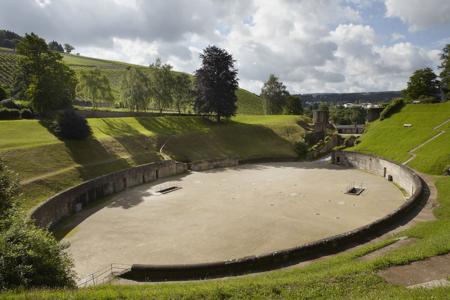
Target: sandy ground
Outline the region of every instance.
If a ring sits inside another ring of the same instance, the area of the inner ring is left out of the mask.
[[[72,244],[69,249],[74,258],[76,271],[81,278],[112,263],[179,264],[210,262],[243,257],[298,246],[302,244],[351,230],[380,218],[398,208],[405,200],[400,190],[383,178],[357,170],[343,168],[324,163],[272,163],[244,165],[238,167],[200,172],[195,172],[137,187],[116,195],[107,201],[79,214],[60,227],[68,232],[64,239]],[[363,186],[366,190],[359,196],[345,194],[346,189],[352,185]],[[158,194],[158,190],[174,186],[182,188],[166,194]]]

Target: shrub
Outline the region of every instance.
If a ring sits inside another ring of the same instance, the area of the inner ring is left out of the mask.
[[[67,244],[60,243],[55,239],[51,233],[44,229],[38,227],[23,213],[15,209],[11,209],[9,214],[0,220],[0,290],[19,288],[54,287],[73,287],[75,286],[72,260],[66,251]]]
[[[9,120],[20,119],[20,111],[16,109],[2,108],[0,108],[0,120]]]
[[[17,180],[8,169],[4,162],[0,160],[0,292],[6,289],[40,287],[74,287],[75,283],[72,269],[73,263],[66,250],[67,246],[58,242],[47,230],[38,227],[28,218],[26,214],[17,209],[18,205],[14,201],[15,197],[18,193],[18,185]]]
[[[33,119],[34,117],[34,116],[33,112],[29,109],[22,109],[20,112],[21,118],[24,119]]]
[[[417,99],[422,103],[427,104],[436,103],[440,103],[440,99],[436,97],[426,96],[422,96]]]
[[[15,109],[19,109],[20,107],[20,106],[16,104],[13,100],[9,99],[5,99],[5,100],[0,101],[0,106],[4,108]]]
[[[0,100],[6,99],[8,96],[6,89],[2,86],[0,84]]]
[[[91,128],[89,126],[85,118],[81,116],[72,110],[66,110],[57,115],[57,121],[56,125],[55,132],[60,138],[66,139],[70,139],[81,140],[86,138],[92,134]]]
[[[305,158],[307,156],[308,150],[308,145],[306,143],[302,142],[297,142],[295,145],[295,150],[299,158]]]
[[[388,118],[395,113],[400,111],[401,109],[405,104],[405,103],[404,99],[394,99],[393,101],[386,106],[383,110],[380,115],[380,120],[384,120],[384,119]]]

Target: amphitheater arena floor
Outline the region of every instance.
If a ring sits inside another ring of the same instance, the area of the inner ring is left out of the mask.
[[[357,170],[344,168],[326,163],[293,162],[289,163],[269,163],[242,165],[237,167],[190,173],[161,180],[124,191],[78,214],[60,225],[58,230],[68,232],[63,239],[71,244],[69,250],[74,259],[76,273],[82,278],[113,263],[132,264],[185,264],[220,261],[265,253],[297,246],[354,229],[384,216],[399,207],[407,199],[396,186],[381,177]],[[366,190],[359,196],[345,194],[346,189],[351,186],[362,186]],[[175,186],[181,188],[166,194],[158,194],[158,190]]]

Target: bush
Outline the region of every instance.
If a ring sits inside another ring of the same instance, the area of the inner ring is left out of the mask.
[[[38,227],[23,213],[15,209],[11,209],[9,214],[0,220],[0,290],[20,288],[53,287],[73,287],[75,286],[72,260],[66,251],[67,245],[58,242],[51,233],[44,229]]]
[[[29,109],[22,109],[20,112],[21,118],[24,119],[34,119],[34,115],[32,111]]]
[[[308,150],[308,145],[306,143],[302,142],[297,142],[295,145],[295,150],[299,158],[305,158],[307,156]]]
[[[17,205],[15,201],[15,197],[18,193],[18,184],[16,179],[0,159],[0,292],[6,289],[40,287],[75,287],[74,276],[72,269],[73,263],[66,251],[67,246],[58,242],[47,230],[39,228],[28,218],[26,214],[17,209]]]
[[[422,96],[417,99],[422,103],[427,104],[437,103],[440,103],[440,99],[436,97],[426,96]]]
[[[9,120],[20,119],[20,112],[18,109],[0,108],[0,120]]]
[[[2,86],[0,84],[0,100],[6,99],[8,96],[6,89]]]
[[[81,116],[72,110],[65,110],[57,116],[57,121],[56,125],[55,132],[60,138],[65,139],[70,139],[81,140],[86,138],[92,134],[91,128],[89,126],[85,118]]]
[[[394,99],[393,101],[386,106],[383,110],[380,115],[380,120],[384,120],[384,119],[388,118],[395,113],[400,111],[401,109],[405,104],[405,103],[404,99]]]
[[[20,107],[20,106],[16,104],[13,100],[9,99],[5,99],[5,100],[0,101],[0,107],[12,109],[19,109]]]

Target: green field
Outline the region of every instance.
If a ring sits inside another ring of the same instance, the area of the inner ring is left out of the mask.
[[[67,54],[63,54],[63,61],[78,74],[82,71],[94,68],[99,68],[103,74],[107,76],[111,84],[113,95],[116,99],[120,99],[120,88],[123,75],[130,66],[139,68],[148,75],[152,77],[153,70],[148,67],[130,64],[122,62],[112,61]],[[237,105],[238,107],[237,114],[264,114],[262,104],[260,97],[250,92],[240,88],[237,92],[238,101]],[[12,53],[0,52],[0,84],[8,86],[12,84],[17,67],[18,55]]]
[[[163,159],[158,151],[162,145],[167,142],[164,153],[182,161],[190,161],[231,157],[242,159],[249,159],[269,157],[297,157],[292,144],[303,139],[304,131],[296,122],[303,117],[293,116],[249,116],[245,115],[236,117],[224,123],[218,124],[196,117],[105,118],[87,119],[93,131],[93,137],[85,141],[60,141],[36,120],[0,121],[0,155],[17,174],[24,185],[22,199],[26,208],[30,208],[53,194],[83,181],[106,173],[140,164]]]
[[[106,285],[76,290],[44,290],[3,293],[3,298],[40,299],[238,299],[302,299],[306,298],[335,299],[448,299],[450,287],[427,289],[409,289],[405,287],[389,284],[377,275],[377,271],[395,265],[401,265],[433,256],[448,253],[450,249],[450,176],[434,176],[438,192],[439,207],[434,210],[436,220],[418,224],[381,241],[312,263],[302,268],[294,268],[241,277],[199,282],[173,283],[142,285]],[[296,124],[298,117],[288,116],[239,116],[231,122],[221,125],[206,123],[197,118],[149,118],[142,121],[138,118],[89,120],[95,132],[95,144],[116,143],[133,152],[133,147],[128,145],[126,138],[144,137],[156,143],[148,152],[155,154],[159,136],[161,141],[174,134],[173,141],[168,143],[168,152],[178,157],[195,159],[200,156],[236,154],[241,157],[274,153],[292,154],[288,141],[294,141],[301,133]],[[356,150],[379,155],[401,162],[410,156],[406,152],[436,133],[431,129],[449,117],[449,103],[430,105],[410,105],[389,119],[371,124]],[[35,151],[35,159],[49,159],[41,165],[51,164],[50,158],[43,157],[44,149],[47,154],[75,150],[59,161],[75,162],[75,153],[84,159],[99,159],[105,154],[100,151],[91,152],[97,147],[84,143],[68,146],[39,129],[39,135],[46,145],[36,146],[33,139],[19,138],[15,135],[26,135],[22,131],[15,133],[13,128],[31,125],[21,121],[10,121],[8,127],[12,146],[2,145],[3,152],[15,152],[14,158],[22,151]],[[444,135],[417,151],[417,158],[410,164],[421,171],[434,174],[446,161],[450,152],[448,135]],[[393,243],[400,236],[415,238],[414,242],[400,247],[370,260],[359,260],[361,256]],[[45,172],[36,165],[24,173],[33,177],[33,170],[38,173]],[[109,151],[114,148],[119,153],[124,150],[118,146],[101,146]],[[403,123],[413,123],[413,128],[403,128]],[[21,162],[17,167],[26,169],[27,163]],[[449,129],[448,125],[440,129]],[[63,168],[65,164],[54,168]]]

